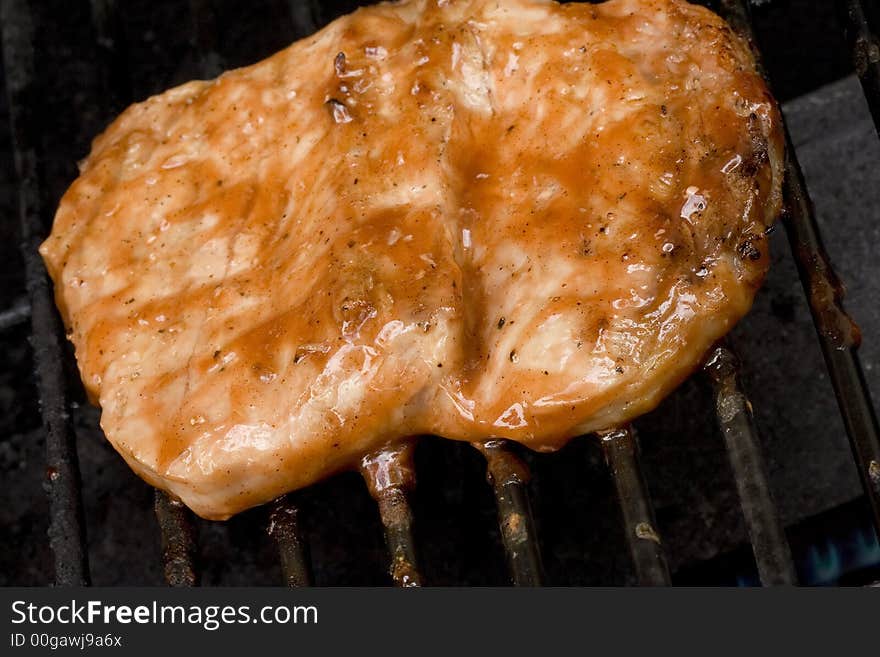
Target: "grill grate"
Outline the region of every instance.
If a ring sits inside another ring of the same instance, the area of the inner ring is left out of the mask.
[[[842,306],[843,286],[834,271],[823,246],[813,207],[790,135],[785,129],[784,224],[805,293],[808,299],[815,327],[865,493],[872,511],[875,530],[880,537],[880,430],[857,353],[861,338],[858,328]],[[722,0],[722,5],[732,26],[749,41],[760,63],[760,56],[752,26],[747,2],[743,0]],[[861,8],[860,0],[852,0],[847,4]]]
[[[90,583],[77,456],[67,409],[68,401],[63,374],[61,325],[52,301],[51,289],[37,250],[46,205],[43,190],[38,127],[28,111],[37,99],[31,8],[26,0],[9,0],[2,3],[3,52],[19,189],[20,216],[29,300],[0,315],[0,327],[12,326],[31,314],[33,348],[47,444],[48,485],[51,504],[50,537],[55,560],[55,581],[59,586]],[[842,290],[822,246],[813,210],[790,139],[786,137],[784,224],[810,306],[819,340],[877,530],[880,536],[880,447],[877,421],[856,352],[859,341],[858,330],[841,306]],[[796,583],[790,550],[770,493],[761,447],[748,401],[738,382],[738,358],[725,341],[714,349],[704,369],[714,387],[718,423],[724,436],[762,584],[767,585]],[[602,446],[617,490],[626,536],[639,582],[648,585],[670,584],[669,570],[641,469],[635,431],[630,427],[602,433]],[[527,493],[528,468],[502,440],[478,447],[487,461],[487,476],[496,498],[501,534],[514,584],[539,585],[542,571],[538,542]],[[391,558],[390,572],[395,585],[421,585],[412,530],[413,515],[406,497],[416,482],[410,448],[396,452],[377,471],[376,459],[366,459],[361,469],[379,509]],[[165,578],[170,585],[191,586],[198,583],[196,530],[193,516],[182,504],[157,491],[154,504],[161,531]],[[108,102],[119,109],[131,101],[131,83],[126,70],[126,41],[116,0],[90,0]],[[311,584],[308,549],[301,530],[295,494],[281,497],[271,505],[267,530],[276,543],[286,585],[299,586]],[[876,124],[880,127],[880,55],[859,0],[838,0],[857,69]],[[215,76],[223,67],[215,48],[216,31],[208,1],[190,0],[193,42],[200,55],[198,66],[203,77]],[[719,11],[758,53],[746,0],[718,0]],[[317,2],[287,2],[296,38],[307,35],[324,22]]]

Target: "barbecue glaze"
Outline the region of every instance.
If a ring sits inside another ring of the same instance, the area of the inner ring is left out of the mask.
[[[769,265],[766,232],[780,206],[782,139],[778,112],[745,45],[711,11],[676,0],[613,0],[596,6],[528,0],[414,0],[362,9],[255,65],[176,88],[128,108],[97,140],[58,209],[52,233],[41,247],[89,395],[101,406],[103,431],[133,469],[207,518],[222,518],[353,466],[367,453],[424,432],[467,441],[508,438],[541,450],[557,448],[575,435],[619,425],[651,409],[695,368],[709,347],[746,313]]]

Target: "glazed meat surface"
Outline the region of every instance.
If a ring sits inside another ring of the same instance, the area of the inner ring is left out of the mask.
[[[613,0],[597,5],[528,0],[413,0],[361,9],[256,65],[181,86],[129,108],[100,136],[58,209],[52,233],[41,247],[89,394],[102,408],[102,426],[110,442],[145,480],[172,493],[205,518],[223,518],[357,464],[364,455],[421,433],[474,442],[506,437],[540,450],[557,448],[573,436],[622,424],[651,409],[698,365],[708,348],[746,313],[769,264],[765,233],[779,209],[782,145],[778,112],[745,46],[715,14],[679,0]]]

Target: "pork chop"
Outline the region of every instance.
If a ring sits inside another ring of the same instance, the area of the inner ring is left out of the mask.
[[[143,479],[176,495],[202,517],[221,519],[357,464],[365,454],[421,433],[474,442],[505,437],[539,450],[557,449],[573,436],[620,425],[651,409],[694,370],[709,347],[746,313],[769,265],[765,233],[779,211],[782,151],[780,117],[745,44],[712,12],[679,0],[613,0],[597,5],[530,0],[411,0],[360,9],[260,63],[205,81],[193,81],[130,107],[98,138],[59,207],[51,235],[41,247],[88,393],[102,408],[101,426],[112,444]]]

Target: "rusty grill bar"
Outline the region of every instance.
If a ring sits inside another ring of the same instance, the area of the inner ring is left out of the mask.
[[[500,530],[513,583],[517,586],[540,586],[542,578],[542,564],[527,489],[530,473],[528,467],[513,451],[506,441],[492,441],[484,445],[475,445],[487,460],[487,478],[493,490],[498,510]]]
[[[198,584],[198,572],[196,560],[197,548],[197,531],[190,511],[180,502],[162,491],[156,490],[154,504],[156,516],[160,527],[164,577],[169,586],[182,587],[190,587]]]
[[[50,538],[55,560],[55,581],[59,586],[90,583],[78,466],[62,368],[62,333],[48,281],[36,249],[47,217],[43,196],[36,124],[27,111],[38,97],[31,10],[26,0],[8,0],[2,4],[4,66],[19,187],[19,203],[28,300],[0,314],[0,331],[31,317],[35,362],[47,447],[47,472],[51,505]],[[880,536],[880,452],[877,421],[857,355],[859,333],[841,305],[842,289],[825,254],[800,168],[786,132],[785,226],[810,305],[817,333],[877,529]],[[790,550],[770,494],[762,453],[749,402],[738,381],[738,359],[725,341],[711,353],[704,369],[714,386],[718,424],[724,436],[762,584],[796,584]],[[639,460],[635,429],[627,427],[600,433],[603,450],[615,483],[635,572],[641,585],[669,585],[670,575]],[[502,440],[478,447],[487,459],[487,476],[498,504],[499,524],[513,582],[518,585],[540,585],[542,572],[539,545],[527,494],[528,468]],[[362,471],[379,510],[391,559],[390,572],[397,586],[421,585],[424,579],[418,569],[408,493],[416,481],[409,452],[393,464],[391,477],[378,478],[365,459]],[[157,490],[154,506],[160,529],[165,578],[170,585],[191,586],[198,583],[197,528],[193,515],[180,503]],[[120,107],[131,101],[131,82],[127,74],[125,38],[115,0],[90,0],[108,101]],[[292,587],[312,584],[307,546],[293,495],[286,495],[270,505],[267,532],[276,543],[285,583]],[[859,0],[837,0],[862,84],[876,124],[880,127],[880,52]],[[208,1],[190,0],[194,43],[199,55],[198,68],[205,77],[216,75],[223,64],[215,49],[216,31]],[[294,37],[303,37],[324,23],[318,2],[288,2]],[[758,57],[748,6],[744,0],[717,0],[718,10],[736,30],[748,39]]]
[[[422,587],[423,577],[419,569],[413,534],[413,516],[408,497],[416,485],[413,458],[414,444],[406,443],[401,445],[385,449],[363,458],[360,469],[366,485],[378,508],[390,557],[389,573],[396,587]]]
[[[797,584],[797,579],[790,549],[772,497],[762,450],[749,401],[741,388],[739,380],[739,359],[725,340],[710,353],[704,368],[713,385],[718,423],[728,451],[761,582],[766,586]]]
[[[622,428],[601,432],[598,436],[602,442],[603,451],[612,475],[621,509],[625,534],[640,585],[665,586],[671,583],[670,573],[648,493],[638,454],[639,450],[635,430],[631,425]]]
[[[275,541],[278,549],[285,584],[290,587],[303,587],[312,585],[312,576],[310,568],[308,544],[303,538],[299,517],[299,510],[295,503],[293,493],[277,499],[272,503],[271,507],[267,532]]]

